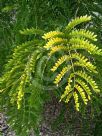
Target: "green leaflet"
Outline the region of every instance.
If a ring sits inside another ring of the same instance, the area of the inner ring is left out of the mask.
[[[26,35],[30,35],[34,34],[43,35],[44,33],[44,31],[39,29],[32,28],[28,29],[29,28],[18,31],[21,33],[19,34]]]
[[[77,25],[79,25],[81,23],[86,22],[91,20],[91,16],[89,16],[85,15],[85,16],[78,17],[74,19],[71,21],[70,22],[66,27],[66,30],[69,31]]]

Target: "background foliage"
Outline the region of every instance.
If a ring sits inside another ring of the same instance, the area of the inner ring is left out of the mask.
[[[33,37],[37,37],[39,40],[39,36],[34,35],[34,36],[21,35],[18,31],[24,29],[33,27],[39,29],[41,29],[47,32],[51,30],[55,30],[55,29],[59,30],[65,27],[70,20],[78,16],[86,15],[91,15],[93,19],[93,21],[90,25],[90,29],[95,32],[98,36],[98,40],[97,45],[101,47],[102,41],[102,8],[101,10],[102,5],[102,1],[100,0],[71,0],[73,1],[67,0],[35,0],[5,0],[1,0],[0,23],[0,34],[1,38],[0,51],[0,74],[5,73],[4,69],[5,65],[12,56],[12,53],[15,47],[15,46],[19,45],[24,42],[30,40],[32,40]],[[86,125],[85,118],[89,117],[90,118],[88,122],[88,124],[90,124],[90,120],[95,123],[94,124],[95,131],[90,134],[90,135],[101,136],[102,120],[101,113],[102,115],[102,108],[101,101],[97,101],[97,105],[93,103],[93,107],[97,107],[95,112],[92,111],[94,110],[89,108],[88,113],[83,112],[83,115],[74,115],[74,109],[70,106],[69,116],[71,114],[73,115],[70,124],[66,120],[65,122],[65,117],[67,110],[66,105],[61,106],[61,110],[58,112],[60,113],[57,119],[55,119],[53,125],[52,125],[54,129],[60,128],[59,125],[62,122],[66,124],[66,122],[69,124],[64,128],[65,130],[65,134],[67,130],[70,130],[70,133],[74,133],[74,127],[73,127],[75,124],[74,119],[75,121],[74,116],[77,118],[77,117],[81,120],[82,124],[82,128],[81,135],[84,135],[85,131],[85,130],[90,132],[90,125],[86,127],[85,123]],[[9,114],[14,114],[14,112],[14,110],[16,114],[22,115],[20,116],[19,116],[17,120],[19,123],[19,125],[18,131],[21,132],[23,121],[21,125],[20,123],[21,119],[24,114],[23,115],[24,110],[22,110],[18,111],[19,113],[16,113],[17,111],[14,107],[11,107],[9,112],[12,112]],[[102,69],[101,63],[102,59],[100,56],[100,59],[96,60],[98,68],[100,72],[100,79],[99,83],[101,83],[102,79],[101,77],[102,73],[101,71]],[[42,96],[43,100],[41,98],[40,101],[46,100],[45,99],[46,97],[49,98],[49,96]],[[2,110],[7,109],[2,107],[3,104],[1,104],[0,110]],[[13,121],[13,118],[12,120],[13,117],[15,121],[15,116],[10,116],[11,120]],[[23,127],[24,131],[22,132],[21,136],[26,134],[23,134],[26,128]],[[38,103],[38,107],[42,106],[39,104],[43,104],[43,102],[42,102]],[[39,107],[37,111],[39,114],[42,110],[41,108],[38,112]],[[53,104],[54,106],[56,102],[59,100],[55,100]],[[18,124],[15,124],[14,129],[18,126]],[[28,95],[24,97],[31,97]],[[35,80],[39,83],[38,79]],[[52,96],[51,101],[53,98],[53,93]],[[25,110],[28,110],[26,106]],[[38,132],[38,129],[34,131]],[[37,87],[33,86],[31,86],[35,88]],[[29,123],[29,122],[27,120],[25,121]],[[40,100],[36,100],[37,102]],[[34,116],[32,116],[31,121],[33,117]],[[25,125],[29,126],[29,124]],[[48,91],[51,93],[53,92]],[[27,103],[26,100],[25,103]],[[36,81],[31,81],[34,82]],[[4,100],[5,101],[8,99]],[[98,115],[97,113],[98,110]]]

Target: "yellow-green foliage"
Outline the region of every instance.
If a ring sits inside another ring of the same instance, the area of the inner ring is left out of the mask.
[[[91,61],[92,55],[102,55],[102,50],[97,47],[94,43],[97,39],[93,32],[90,31],[85,29],[76,29],[75,27],[81,23],[92,20],[90,16],[82,16],[72,20],[65,28],[62,32],[58,31],[52,31],[45,34],[44,34],[43,38],[46,40],[47,40],[45,45],[44,48],[46,48],[48,51],[49,56],[55,55],[59,56],[58,53],[61,52],[62,56],[57,58],[57,60],[54,65],[51,69],[52,72],[59,71],[55,78],[54,82],[57,86],[61,85],[62,80],[67,74],[67,84],[65,88],[65,90],[61,96],[60,101],[65,101],[67,104],[73,96],[73,98],[74,98],[76,110],[79,111],[81,101],[78,99],[82,99],[83,100],[83,104],[87,105],[88,101],[91,100],[91,95],[95,93],[99,93],[100,91],[97,84],[94,80],[93,76],[90,75],[98,74],[97,69],[93,62]]]
[[[95,99],[100,90],[96,82],[94,77],[98,75],[97,65],[96,65],[94,57],[98,55],[102,55],[102,50],[98,48],[95,44],[97,40],[96,35],[92,32],[86,29],[76,29],[75,27],[81,23],[91,20],[91,16],[83,16],[72,20],[62,31],[52,31],[44,34],[44,31],[34,28],[21,30],[20,33],[25,37],[31,40],[19,45],[15,48],[10,60],[8,62],[5,67],[4,75],[0,78],[0,92],[2,97],[0,97],[0,103],[2,103],[3,107],[7,107],[7,114],[9,118],[10,125],[15,128],[17,128],[18,134],[25,135],[33,127],[35,131],[39,126],[41,119],[41,114],[43,110],[43,106],[44,102],[49,94],[45,89],[48,89],[50,83],[50,89],[54,89],[52,83],[47,80],[51,76],[52,72],[57,72],[53,75],[55,75],[54,83],[61,91],[59,101],[63,101],[66,103],[70,102],[71,100],[74,101],[76,110],[78,111],[82,108],[80,107],[88,104],[88,100],[93,102],[93,96]]]
[[[38,127],[41,119],[41,115],[43,106],[44,100],[42,96],[44,92],[42,82],[43,72],[46,65],[47,56],[43,47],[43,43],[41,39],[36,38],[30,41],[26,41],[25,43],[18,45],[14,50],[14,54],[13,52],[12,57],[6,65],[5,67],[5,71],[4,75],[0,79],[0,91],[2,98],[2,100],[0,96],[0,102],[4,104],[2,105],[7,107],[7,114],[9,117],[10,126],[17,129],[17,135],[25,135],[33,127],[35,131]],[[27,33],[25,32],[27,35],[28,31],[27,29]],[[16,124],[20,124],[18,125],[16,127]],[[22,128],[23,125],[23,130]]]
[[[37,71],[39,68],[38,69],[37,65],[38,61],[41,57],[42,59],[43,49],[44,48],[40,47],[40,44],[38,40],[33,40],[26,42],[18,46],[14,49],[14,54],[13,52],[12,60],[11,58],[6,66],[6,71],[8,71],[4,74],[3,78],[4,82],[3,80],[5,86],[3,86],[2,92],[6,93],[5,92],[7,91],[10,97],[10,101],[13,105],[16,101],[17,107],[19,109],[20,109],[22,104],[22,99],[23,101],[24,96],[26,93],[26,88],[29,88],[32,84],[32,79],[34,79],[35,72],[37,67]],[[36,78],[37,80],[37,75]]]

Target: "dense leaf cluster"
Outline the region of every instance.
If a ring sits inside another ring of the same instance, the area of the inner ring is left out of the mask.
[[[25,29],[19,32],[22,34],[27,35],[36,34],[35,38],[22,44],[17,46],[14,50],[12,57],[8,62],[5,68],[5,72],[1,79],[1,84],[0,84],[2,96],[1,101],[5,107],[11,107],[7,111],[9,118],[9,122],[12,127],[17,128],[17,135],[26,135],[33,128],[36,132],[41,121],[41,117],[44,101],[44,95],[46,96],[44,80],[46,69],[50,79],[50,69],[46,65],[53,65],[52,55],[55,55],[56,60],[55,64],[51,69],[54,73],[58,68],[60,73],[56,75],[54,82],[58,87],[63,77],[67,74],[67,78],[65,78],[65,82],[63,83],[65,90],[60,97],[60,101],[63,100],[67,103],[72,100],[70,99],[73,97],[75,102],[75,106],[77,111],[81,110],[80,105],[87,105],[88,101],[94,98],[94,96],[98,96],[94,93],[99,93],[100,91],[96,82],[93,77],[97,73],[97,67],[92,63],[91,58],[94,55],[102,55],[102,50],[97,47],[93,42],[97,40],[96,35],[88,30],[83,29],[79,30],[75,30],[75,26],[83,22],[89,21],[92,18],[89,16],[83,16],[79,18],[76,18],[69,23],[66,28],[61,31],[63,32],[57,31],[53,31],[46,33],[42,36],[42,30],[38,30],[33,28],[31,29]],[[60,50],[62,55],[59,59],[59,55],[56,53],[60,53]],[[47,44],[44,40],[43,39],[47,40]],[[19,123],[19,127],[16,123],[15,122]],[[82,98],[83,102],[79,100]],[[62,69],[60,68],[62,64]],[[12,117],[12,112],[14,114]],[[47,81],[49,85],[49,81]],[[51,64],[50,63],[51,60]]]
[[[101,100],[102,76],[102,58],[101,54],[102,30],[102,9],[101,11],[102,4],[102,0],[66,0],[61,1],[55,0],[29,0],[9,0],[1,0],[0,19],[0,37],[1,41],[0,50],[0,75],[3,75],[0,79],[0,111],[6,112],[8,116],[8,122],[11,126],[16,131],[18,135],[28,135],[29,131],[33,129],[36,133],[40,133],[38,131],[39,125],[42,119],[43,106],[46,100],[49,99],[49,89],[50,93],[54,92],[54,95],[59,98],[60,103],[67,102],[63,104],[68,106],[72,103],[70,110],[74,110],[74,104],[76,108],[82,112],[85,107],[89,108],[91,102],[91,114],[94,118],[96,123],[96,132],[101,129],[101,114],[97,117],[100,122],[98,124],[96,112],[100,113],[102,112],[101,106],[102,102]],[[90,15],[92,18],[92,22],[88,23],[82,23],[90,20]],[[62,107],[63,113],[60,117],[64,116],[64,111]],[[80,15],[82,17],[75,18]],[[94,106],[94,112],[92,111]],[[83,16],[87,14],[88,16]],[[67,25],[68,21],[70,23]],[[93,30],[95,34],[92,32]],[[42,30],[38,29],[41,28]]]

